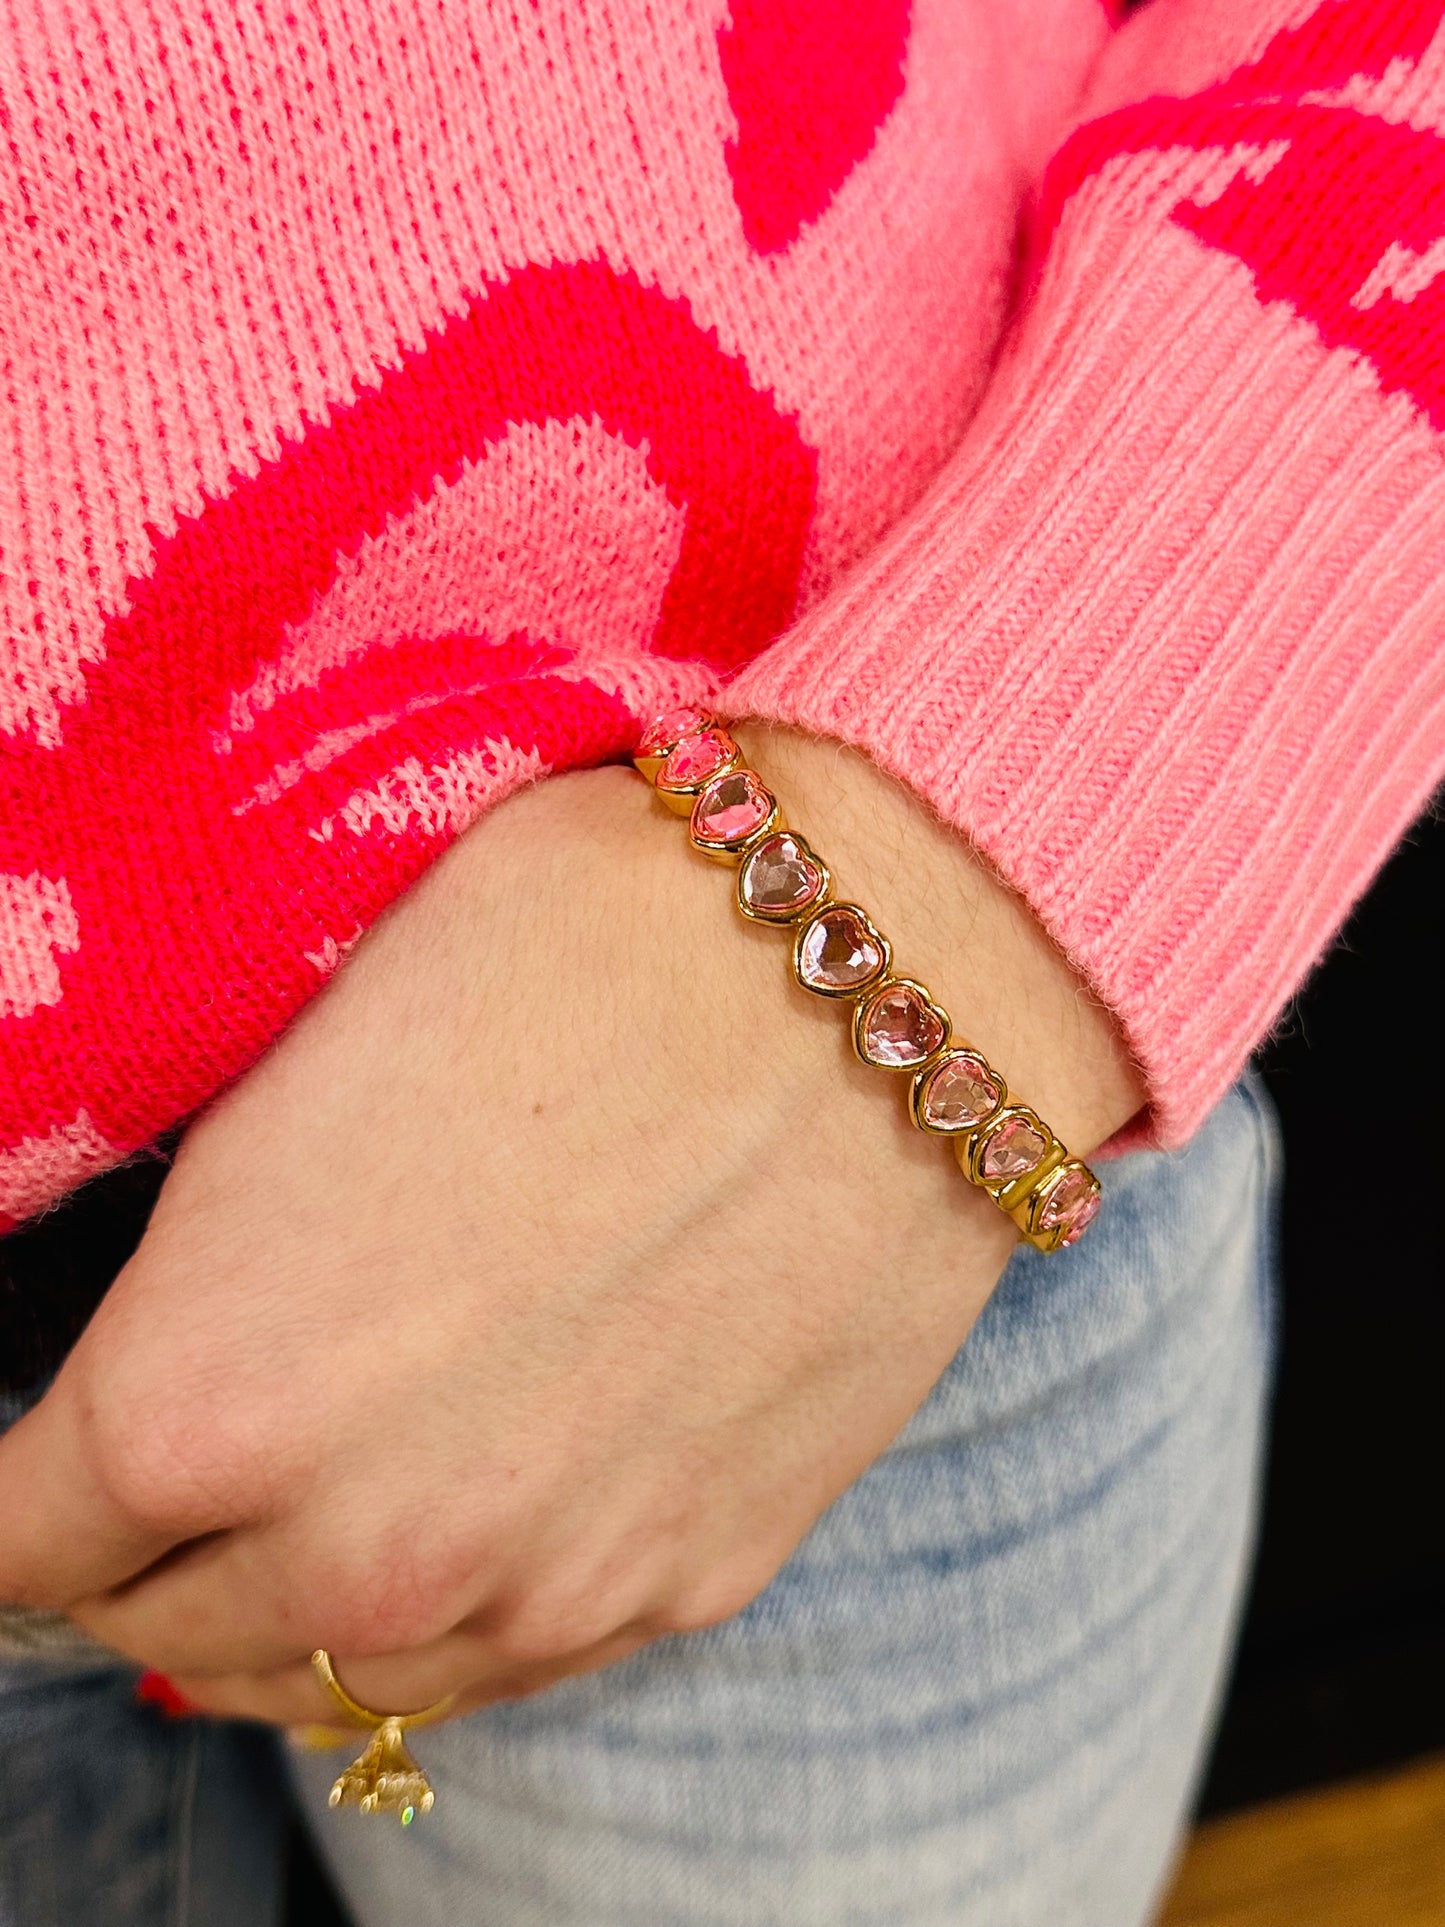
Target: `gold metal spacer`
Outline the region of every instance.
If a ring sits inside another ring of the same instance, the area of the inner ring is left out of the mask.
[[[994,1193],[996,1201],[1005,1212],[1019,1220],[1015,1214],[1026,1209],[1036,1190],[1068,1157],[1067,1147],[1044,1128],[1049,1141],[1043,1156],[1037,1165]]]
[[[1009,1213],[1028,1241],[1042,1252],[1053,1252],[1061,1247],[1066,1228],[1063,1224],[1041,1229],[1040,1220],[1049,1199],[1068,1174],[1077,1171],[1084,1173],[1090,1181],[1096,1196],[1100,1191],[1098,1179],[1088,1165],[1080,1158],[1066,1155],[1063,1159],[1042,1172],[1038,1181],[1029,1192]]]

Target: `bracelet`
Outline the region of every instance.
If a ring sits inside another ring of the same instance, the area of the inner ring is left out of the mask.
[[[910,1111],[917,1128],[950,1140],[964,1175],[1012,1219],[1025,1239],[1046,1253],[1076,1242],[1100,1210],[1100,1185],[1090,1168],[1071,1154],[1033,1110],[1011,1098],[1004,1080],[975,1047],[953,1036],[950,1018],[920,981],[893,973],[891,944],[860,906],[834,897],[829,869],[800,833],[789,830],[777,800],[757,773],[743,764],[740,748],[722,723],[690,706],[661,714],[644,730],[632,761],[668,809],[688,816],[691,847],[711,859],[738,865],[736,905],[748,920],[792,931],[792,972],[800,987],[850,1007],[853,1048],[865,1065],[911,1073]]]

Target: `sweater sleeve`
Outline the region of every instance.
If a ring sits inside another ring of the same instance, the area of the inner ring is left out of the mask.
[[[1182,1142],[1234,1077],[1445,771],[1445,42],[1440,0],[1327,0],[1307,17],[1279,0],[1155,0],[1115,36],[1095,73],[1082,120],[1052,156],[1036,196],[1024,299],[980,410],[949,465],[909,519],[826,600],[737,678],[728,711],[782,721],[861,746],[975,842],[1117,1015],[1148,1080],[1156,1140]]]

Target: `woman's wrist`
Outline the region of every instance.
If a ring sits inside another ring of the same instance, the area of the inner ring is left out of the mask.
[[[1118,1132],[1148,1101],[1115,1020],[1049,938],[1024,900],[1000,881],[962,835],[863,754],[835,741],[754,721],[729,726],[745,756],[783,800],[790,820],[828,857],[836,892],[861,901],[892,940],[895,970],[924,980],[951,1014],[956,1032],[985,1052],[1018,1099],[1037,1109],[1070,1148],[1083,1156]],[[533,875],[538,847],[546,848],[548,873],[595,877],[601,863],[618,910],[608,941],[676,952],[660,959],[680,996],[707,1006],[699,1038],[743,1039],[773,1062],[780,1109],[807,1105],[832,1054],[832,1014],[807,1008],[816,1000],[783,994],[774,939],[731,914],[718,897],[715,867],[680,848],[646,789],[624,770],[607,769],[557,778],[510,798],[464,841],[476,845],[477,873],[506,894],[511,867]],[[691,1061],[679,1070],[696,1086],[708,1067]],[[829,1033],[828,1056],[816,1049],[820,1030]],[[848,1077],[861,1092],[872,1080]]]
[[[892,938],[895,969],[926,981],[952,1013],[955,1027],[1006,1074],[1012,1091],[1043,1114],[1070,1148],[1085,1154],[1117,1133],[1146,1103],[1146,1091],[1114,1019],[1052,942],[1025,902],[992,872],[962,836],[863,754],[830,740],[752,721],[729,726],[749,762],[786,801],[789,817],[826,852],[838,890],[861,901]]]

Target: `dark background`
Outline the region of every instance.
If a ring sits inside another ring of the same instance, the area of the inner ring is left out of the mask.
[[[1394,858],[1260,1059],[1286,1131],[1282,1347],[1259,1561],[1232,1685],[1204,1793],[1204,1810],[1214,1812],[1404,1760],[1445,1743],[1445,1256],[1445,1166],[1434,1116],[1445,1038],[1445,823],[1437,811]]]
[[[1286,1130],[1282,1353],[1258,1567],[1234,1675],[1202,1796],[1202,1812],[1218,1812],[1445,1748],[1445,1513],[1440,1502],[1445,1453],[1445,1191],[1438,1071],[1445,1049],[1445,818],[1425,820],[1381,875],[1334,951],[1304,990],[1260,1058]],[[36,1225],[0,1242],[0,1356],[14,1360],[38,1339],[28,1326],[37,1303],[68,1310],[74,1329],[138,1240],[166,1164],[157,1158],[98,1179]],[[293,1872],[295,1927],[324,1927],[334,1919],[314,1868],[298,1846]]]

